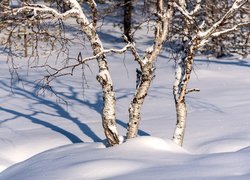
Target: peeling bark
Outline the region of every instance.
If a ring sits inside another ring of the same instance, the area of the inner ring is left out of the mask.
[[[111,77],[109,72],[108,65],[105,55],[103,53],[103,55],[97,58],[99,69],[99,73],[97,77],[98,82],[99,82],[102,87],[103,95],[103,102],[102,121],[104,132],[109,143],[111,145],[120,144],[118,132],[116,124],[115,107],[115,93],[113,89],[113,85]],[[96,22],[90,23],[84,14],[79,4],[76,0],[72,0],[68,2],[70,2],[72,7],[78,12],[76,15],[77,21],[81,26],[82,30],[85,34],[90,42],[93,50],[93,54],[96,55],[102,53],[104,49],[101,41],[97,33],[96,32],[96,27],[95,29]],[[88,1],[88,2],[92,8],[93,9],[97,6],[94,3],[94,1]],[[92,11],[96,12],[97,11],[93,10]]]

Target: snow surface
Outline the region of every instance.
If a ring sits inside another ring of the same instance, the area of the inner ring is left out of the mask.
[[[22,83],[14,81],[11,88],[8,66],[5,61],[7,57],[0,55],[0,70],[0,160],[0,180],[22,180],[89,179],[250,179],[250,89],[250,59],[240,59],[236,57],[221,59],[211,59],[207,62],[206,57],[196,57],[194,70],[189,87],[201,89],[199,93],[190,93],[187,97],[188,114],[186,134],[183,148],[176,145],[171,141],[176,121],[172,87],[174,80],[174,64],[163,53],[158,59],[156,65],[156,76],[142,110],[142,119],[139,132],[139,137],[113,147],[106,148],[101,122],[102,95],[100,86],[94,77],[98,74],[95,61],[89,62],[91,69],[85,68],[85,75],[88,82],[82,91],[82,74],[80,69],[76,70],[73,77],[69,76],[55,80],[52,85],[61,97],[68,102],[67,106],[49,93],[41,94],[36,86],[35,80],[40,79],[44,73],[42,70],[36,71],[32,69],[28,71],[24,68],[18,71],[23,78]],[[108,56],[112,78],[117,98],[117,122],[120,135],[126,135],[126,124],[128,120],[128,107],[135,89],[135,69],[137,65],[130,54],[126,54],[125,58],[121,55]],[[112,45],[112,48],[122,47],[122,40],[115,41],[121,35],[112,29],[103,27],[100,37],[105,41],[104,47]],[[137,42],[142,44],[142,50],[147,44],[147,35],[139,34]],[[25,60],[16,59],[20,66],[25,65]],[[78,53],[78,48],[73,49]]]

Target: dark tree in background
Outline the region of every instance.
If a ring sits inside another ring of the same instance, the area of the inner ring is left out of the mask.
[[[127,37],[130,42],[132,41],[131,31],[132,23],[132,13],[133,5],[132,0],[124,0],[124,33],[126,37]]]

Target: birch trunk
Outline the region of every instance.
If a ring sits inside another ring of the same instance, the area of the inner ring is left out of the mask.
[[[113,89],[113,85],[112,81],[108,67],[108,64],[105,55],[103,54],[97,59],[99,68],[99,74],[97,75],[97,79],[102,87],[103,95],[103,102],[102,119],[102,123],[104,130],[104,132],[109,144],[112,146],[120,143],[119,138],[118,132],[116,124],[115,107],[115,93]],[[70,2],[72,7],[73,7],[77,10],[78,14],[76,15],[77,21],[81,26],[82,30],[85,34],[90,42],[93,50],[93,54],[95,55],[99,54],[103,52],[103,46],[101,41],[97,33],[96,32],[95,21],[92,22],[94,23],[90,23],[84,14],[79,4],[76,0],[71,0]],[[90,5],[93,7],[95,6],[94,1],[89,1]]]
[[[186,47],[184,45],[184,51],[177,65],[175,75],[175,82],[173,88],[173,92],[175,101],[177,120],[176,127],[174,132],[173,139],[174,142],[182,147],[184,138],[186,125],[187,109],[185,101],[185,97],[188,92],[187,87],[191,74],[193,66],[193,62],[194,52],[195,46],[191,44]],[[189,43],[197,42],[194,40]]]
[[[173,141],[177,144],[181,146],[182,146],[184,138],[185,131],[186,125],[187,107],[186,109],[185,99],[184,101],[178,102],[176,104],[177,121],[177,122],[173,138]]]
[[[115,93],[113,89],[113,85],[112,81],[108,67],[108,64],[105,55],[103,55],[98,58],[99,73],[97,77],[98,82],[99,82],[102,87],[103,95],[103,105],[102,118],[102,122],[104,130],[104,132],[109,143],[111,145],[119,144],[119,137],[116,124],[115,105],[115,101],[116,101],[115,97]],[[88,28],[88,31],[85,31],[88,38],[94,51],[93,55],[96,55],[102,52],[103,50],[102,44],[96,32],[91,29]],[[85,25],[82,27],[86,29]]]
[[[116,103],[115,93],[113,89],[113,86],[111,77],[108,68],[107,62],[104,55],[102,57],[98,59],[99,65],[99,75],[97,76],[97,80],[98,80],[102,87],[103,93],[103,102],[102,119],[102,123],[104,130],[104,132],[109,144],[113,146],[113,145],[118,144],[120,143],[116,123],[115,107]]]
[[[157,3],[158,19],[156,27],[154,45],[148,48],[143,59],[135,55],[135,60],[139,63],[141,70],[142,75],[134,96],[133,99],[130,104],[129,109],[129,120],[127,134],[127,138],[133,138],[137,136],[139,125],[141,118],[140,114],[142,105],[143,105],[144,99],[146,98],[149,88],[154,77],[154,63],[160,52],[166,39],[167,38],[173,15],[173,6],[172,1],[168,1],[168,10],[164,9],[164,5],[163,0],[158,0]],[[134,55],[137,52],[133,52]]]
[[[138,87],[135,94],[133,99],[130,104],[129,111],[129,121],[128,125],[127,138],[133,138],[137,136],[139,125],[141,118],[140,114],[143,103],[149,89],[151,83],[154,76],[153,69],[153,64],[151,63],[149,63],[147,67],[143,67],[142,69],[142,73],[140,83],[139,81]]]

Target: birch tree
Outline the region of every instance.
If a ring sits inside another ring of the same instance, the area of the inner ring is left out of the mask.
[[[65,21],[70,18],[74,18],[79,26],[81,30],[85,35],[90,43],[93,51],[93,56],[85,58],[78,58],[78,63],[71,65],[67,65],[60,69],[57,69],[50,67],[49,68],[55,71],[49,75],[45,77],[45,82],[47,83],[51,82],[54,78],[62,76],[62,71],[70,69],[73,71],[77,66],[81,65],[90,60],[96,59],[98,63],[99,73],[96,77],[102,88],[103,94],[103,99],[102,122],[103,128],[109,144],[112,145],[118,144],[122,141],[119,136],[116,124],[115,105],[116,101],[115,96],[112,80],[109,70],[106,54],[112,52],[121,53],[127,50],[130,46],[130,43],[121,50],[109,49],[104,49],[102,42],[99,37],[96,30],[97,22],[97,12],[96,3],[92,0],[87,1],[92,12],[92,22],[88,19],[77,0],[64,0],[63,2],[68,8],[61,12],[54,8],[47,6],[43,4],[35,4],[27,2],[23,3],[21,7],[16,8],[12,9],[7,8],[8,10],[1,12],[1,16],[6,16],[11,15],[11,17],[26,16],[26,18],[43,20],[54,19]]]
[[[163,0],[157,0],[157,11],[156,16],[157,16],[155,28],[155,37],[153,46],[148,47],[143,57],[140,57],[136,50],[135,46],[131,46],[131,50],[134,56],[140,67],[140,70],[137,70],[138,79],[136,87],[136,91],[132,100],[129,107],[129,120],[127,134],[127,138],[133,138],[137,136],[139,125],[141,118],[140,112],[144,101],[150,87],[152,81],[154,77],[154,71],[155,69],[154,64],[158,55],[159,55],[166,40],[170,28],[173,15],[173,2],[169,0],[166,5]]]
[[[210,1],[194,0],[190,1],[180,0],[170,0],[166,1],[162,0],[153,1],[148,1],[148,3],[157,5],[149,8],[150,12],[155,7],[154,15],[149,19],[154,22],[155,31],[154,43],[146,49],[142,56],[138,53],[138,49],[130,36],[131,34],[131,29],[126,29],[124,39],[128,43],[121,49],[105,49],[102,42],[97,33],[97,6],[94,0],[87,0],[91,14],[87,16],[85,11],[81,8],[80,1],[75,0],[49,1],[50,5],[39,2],[39,4],[32,1],[24,1],[19,7],[9,8],[6,0],[0,3],[0,18],[4,23],[0,24],[0,32],[9,26],[14,27],[8,31],[8,36],[4,44],[8,45],[9,50],[15,44],[12,40],[16,38],[14,31],[20,22],[25,22],[32,23],[32,26],[39,26],[43,23],[52,19],[58,21],[60,32],[53,35],[56,31],[50,32],[51,28],[35,31],[37,41],[43,39],[44,35],[51,37],[63,45],[69,40],[62,36],[60,26],[69,19],[74,19],[82,32],[90,44],[93,56],[83,57],[80,52],[74,63],[66,64],[60,68],[53,67],[46,64],[43,66],[49,73],[44,79],[45,85],[49,85],[54,79],[66,75],[72,75],[75,68],[83,65],[91,60],[97,60],[99,73],[96,77],[102,88],[103,96],[102,123],[104,129],[104,133],[108,141],[111,146],[120,143],[124,140],[119,136],[116,124],[116,119],[115,106],[116,102],[115,93],[109,69],[107,55],[109,53],[122,53],[130,49],[136,62],[138,63],[136,89],[134,96],[129,105],[129,119],[127,133],[127,138],[133,138],[137,136],[139,126],[141,118],[141,109],[154,77],[155,65],[156,60],[163,48],[165,43],[170,36],[176,36],[180,39],[181,47],[177,50],[179,55],[176,62],[175,79],[173,87],[173,94],[175,102],[177,119],[176,127],[173,137],[173,141],[181,146],[183,142],[185,131],[187,112],[185,98],[188,93],[200,90],[195,88],[189,90],[188,85],[193,67],[195,52],[199,50],[210,42],[215,38],[230,34],[241,28],[249,27],[249,14],[240,21],[230,21],[235,14],[246,6],[248,0],[236,0],[228,6],[223,15],[216,14],[216,16],[207,20],[202,12]],[[128,21],[132,20],[131,9],[128,9]],[[132,6],[131,1],[124,0],[121,4],[128,2],[130,7]],[[126,14],[121,19],[126,19]],[[43,35],[39,38],[39,34]],[[36,49],[40,47],[36,46]]]
[[[173,88],[173,92],[175,101],[177,120],[176,126],[173,137],[173,141],[178,145],[182,146],[183,142],[186,124],[187,110],[185,99],[186,95],[191,92],[200,90],[196,89],[188,89],[188,85],[193,67],[195,52],[198,50],[208,42],[214,37],[218,37],[222,35],[231,33],[241,27],[245,26],[249,26],[250,22],[246,21],[241,23],[234,24],[230,24],[230,27],[225,26],[226,22],[242,7],[247,4],[248,0],[235,0],[231,6],[226,13],[209,27],[201,21],[198,25],[199,20],[198,15],[199,11],[202,11],[202,0],[197,0],[194,6],[193,5],[190,11],[190,5],[184,0],[174,1],[174,6],[182,15],[185,25],[183,28],[182,49],[180,53],[180,56],[176,64],[175,78],[175,82]]]

